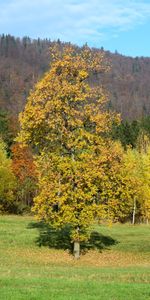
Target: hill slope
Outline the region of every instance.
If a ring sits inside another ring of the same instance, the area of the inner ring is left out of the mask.
[[[32,40],[26,36],[23,39],[15,38],[9,35],[5,36],[3,34],[0,38],[0,109],[10,110],[14,114],[18,114],[23,109],[25,102],[30,90],[38,80],[49,67],[49,48],[52,43],[50,40]],[[109,107],[121,113],[123,119],[137,119],[150,114],[150,58],[134,58],[122,56],[117,53],[113,54],[105,50],[105,56],[112,66],[109,73],[104,75],[100,74],[94,79],[99,84],[103,84],[108,92],[109,94]],[[57,41],[60,45],[60,47],[63,47],[64,43]],[[98,51],[103,51],[103,49],[99,49]]]

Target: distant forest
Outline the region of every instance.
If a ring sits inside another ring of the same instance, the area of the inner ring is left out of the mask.
[[[28,37],[21,38],[16,38],[10,35],[1,35],[0,38],[0,109],[8,111],[17,116],[20,111],[23,110],[29,91],[33,88],[35,84],[49,68],[50,60],[50,46],[54,43],[59,43],[61,48],[66,44],[59,41],[53,42],[48,39],[41,39],[33,40]],[[144,117],[150,115],[150,58],[140,57],[133,58],[124,56],[117,53],[113,54],[101,48],[102,49],[93,49],[93,51],[99,51],[104,52],[106,59],[110,66],[110,71],[106,74],[96,74],[91,81],[92,84],[97,83],[104,86],[108,94],[108,107],[120,113],[123,120],[133,121]],[[77,52],[79,47],[75,46],[77,50]]]

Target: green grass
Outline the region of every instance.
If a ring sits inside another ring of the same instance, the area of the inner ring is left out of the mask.
[[[8,216],[0,216],[0,299],[5,300],[80,300],[150,300],[150,226],[144,225],[138,225],[134,226],[117,224],[111,227],[101,226],[97,226],[96,230],[100,232],[104,236],[110,237],[117,242],[107,247],[100,252],[96,250],[91,250],[81,257],[80,261],[75,261],[67,250],[62,250],[50,249],[47,247],[39,247],[36,241],[39,235],[39,229],[29,224],[34,223],[31,217]]]

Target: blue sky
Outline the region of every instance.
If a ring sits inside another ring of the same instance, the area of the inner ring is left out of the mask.
[[[86,41],[90,46],[98,48],[102,46],[107,50],[114,52],[116,50],[122,54],[133,56],[150,56],[150,0],[66,0],[0,0],[0,33],[11,34],[19,37],[26,36],[33,38],[41,37],[42,38],[59,39],[63,41],[68,41],[82,46]]]

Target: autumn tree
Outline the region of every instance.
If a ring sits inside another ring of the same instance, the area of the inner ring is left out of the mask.
[[[32,152],[30,148],[26,146],[23,147],[21,144],[17,143],[11,147],[12,157],[12,168],[17,180],[16,199],[21,209],[21,203],[23,208],[27,207],[25,206],[31,207],[33,203],[33,198],[35,195],[37,187],[37,183],[36,168],[34,163],[33,158]]]
[[[13,212],[13,209],[15,200],[14,193],[16,186],[16,180],[12,170],[12,163],[11,159],[7,157],[6,146],[4,142],[0,139],[0,212]]]
[[[8,155],[11,156],[11,149],[10,151],[11,146],[13,143],[15,137],[16,137],[18,130],[18,121],[17,117],[11,115],[8,111],[0,110],[0,135],[5,144]]]
[[[36,86],[29,96],[24,112],[20,115],[21,131],[18,140],[31,145],[37,155],[36,161],[39,177],[39,193],[35,200],[34,210],[39,218],[58,228],[63,226],[69,223],[71,230],[71,238],[74,245],[74,253],[76,257],[79,257],[80,242],[87,239],[89,235],[89,228],[97,216],[103,216],[103,205],[99,197],[99,186],[98,182],[102,179],[104,172],[103,166],[107,160],[107,156],[105,152],[112,124],[116,116],[105,110],[106,97],[101,87],[95,87],[91,88],[88,82],[90,77],[99,72],[105,72],[106,66],[101,53],[92,50],[86,46],[76,52],[72,46],[68,46],[62,49],[55,48],[51,49],[51,55],[53,59],[50,70]]]
[[[140,152],[136,149],[129,148],[126,153],[124,153],[121,175],[126,183],[128,193],[127,194],[126,201],[131,209],[130,214],[132,217],[132,224],[135,224],[135,222],[140,220],[145,221],[148,223],[150,218],[150,197],[149,199],[150,193],[150,148],[147,144],[147,138],[144,138],[144,147],[140,147],[141,151]],[[147,146],[145,147],[145,141]],[[145,153],[145,149],[147,149],[146,151]]]
[[[147,149],[146,153],[141,153],[142,159],[142,167],[141,165],[142,172],[143,186],[142,191],[143,189],[142,200],[141,212],[144,222],[145,220],[148,225],[150,218],[150,145]]]
[[[117,222],[124,222],[130,218],[133,207],[133,194],[129,191],[130,187],[129,180],[125,171],[125,158],[126,154],[120,142],[114,142],[111,141],[107,141],[107,145],[105,145],[105,159],[101,163],[101,167],[103,171],[103,175],[102,178],[98,177],[97,180],[97,184],[99,188],[99,197],[104,209],[105,213],[105,218],[112,222],[112,223]],[[101,156],[97,158],[100,162]]]
[[[136,219],[136,215],[138,215],[139,211],[140,208],[142,204],[141,201],[143,193],[143,182],[142,163],[141,156],[137,150],[135,149],[133,150],[129,148],[125,154],[124,157],[123,169],[122,174],[125,179],[127,183],[128,189],[128,199],[131,199],[132,203],[131,210],[132,220],[132,224],[135,224]]]

